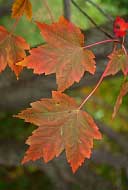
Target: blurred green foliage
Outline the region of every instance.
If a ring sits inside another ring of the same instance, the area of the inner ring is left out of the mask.
[[[11,116],[15,113],[6,113],[0,112],[0,139],[2,140],[7,139],[5,140],[9,139],[13,139],[19,141],[23,141],[21,142],[25,141],[28,136],[32,134],[30,133],[36,128],[33,125],[26,123],[22,120],[16,119],[18,118],[14,118]]]
[[[106,4],[112,5],[118,8],[124,8],[128,11],[127,9],[128,3],[128,1],[126,0],[117,0],[119,1],[115,0],[101,0],[101,2],[104,2]]]
[[[128,1],[126,0],[98,0],[101,5],[102,6],[106,9],[108,13],[112,14],[113,16],[126,15],[128,14],[128,7],[127,9],[128,5]]]
[[[15,167],[17,168],[11,167],[6,167],[0,166],[0,190],[41,190],[39,189],[49,190],[54,189],[54,185],[44,173],[40,171],[33,167],[28,167],[27,169],[23,167]]]

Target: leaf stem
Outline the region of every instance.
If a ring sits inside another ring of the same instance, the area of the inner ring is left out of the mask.
[[[78,108],[80,110],[88,100],[94,93],[97,89],[103,80],[103,78],[104,78],[108,68],[106,65],[106,67],[98,82],[95,87],[88,96],[84,98],[84,99]]]
[[[15,21],[12,26],[11,29],[10,34],[13,34],[16,28],[16,27],[18,24],[20,20],[21,16],[19,16]]]
[[[127,52],[126,48],[125,48],[124,44],[122,44],[122,48],[126,56],[128,55]]]
[[[128,55],[127,52],[127,51],[124,44],[125,40],[125,37],[123,37],[122,42],[121,46],[122,44],[122,48],[126,56]]]
[[[47,0],[43,0],[44,5],[46,8],[48,12],[49,16],[51,20],[51,22],[54,22],[54,17],[50,8],[48,4]]]
[[[109,40],[105,40],[93,43],[93,44],[88,45],[82,48],[88,48],[98,45],[106,43],[113,42],[122,43],[117,39],[107,39]]]

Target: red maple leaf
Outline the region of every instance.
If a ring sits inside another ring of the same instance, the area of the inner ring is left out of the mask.
[[[16,36],[10,33],[2,26],[0,26],[0,72],[1,72],[6,68],[7,64],[8,64],[12,71],[16,74],[16,75],[18,79],[19,74],[23,68],[24,67],[16,65],[17,62],[22,60],[26,56],[25,52],[25,48],[27,51],[29,48],[29,46],[23,38],[19,36]]]
[[[104,72],[104,77],[110,75],[114,75],[121,70],[122,70],[122,71],[125,76],[128,74],[128,55],[125,54],[123,50],[124,49],[117,49],[119,50],[115,50],[107,57],[111,60],[109,60],[107,68],[105,74]]]
[[[120,106],[122,103],[123,96],[125,96],[128,92],[128,81],[124,82],[121,88],[120,92],[118,96],[115,104],[113,113],[112,117],[114,118],[120,107]]]
[[[126,34],[127,29],[128,31],[128,23],[126,22],[125,21],[125,20],[121,18],[119,17],[120,16],[116,17],[116,19],[114,23],[114,32],[117,38],[118,37],[124,37]]]
[[[26,68],[30,68],[34,69],[34,73],[40,74],[44,73],[47,75],[52,73],[56,73],[56,77],[59,91],[63,91],[70,86],[75,82],[79,82],[83,75],[85,71],[87,71],[94,75],[95,69],[95,63],[94,59],[95,57],[91,50],[84,49],[84,36],[81,32],[79,28],[75,26],[70,22],[65,19],[64,17],[60,17],[59,21],[57,23],[53,23],[50,25],[44,24],[37,22],[38,27],[41,31],[41,33],[47,42],[48,44],[35,48],[30,51],[31,55],[25,58],[25,60],[17,64],[20,65],[28,67]]]
[[[90,158],[91,152],[93,145],[93,139],[101,139],[101,134],[98,129],[97,126],[91,116],[86,112],[78,109],[78,105],[76,103],[74,99],[58,91],[54,91],[52,94],[52,99],[42,99],[38,101],[31,104],[32,108],[29,108],[23,111],[16,116],[23,119],[27,122],[29,122],[39,126],[28,139],[26,143],[30,146],[26,153],[22,163],[24,163],[30,160],[35,160],[40,158],[44,158],[44,161],[47,162],[60,155],[60,154],[65,148],[67,160],[70,164],[74,173],[78,168],[84,162],[85,158]]]

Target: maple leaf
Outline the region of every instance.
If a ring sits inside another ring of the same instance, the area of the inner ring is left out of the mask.
[[[79,28],[78,28],[68,21],[63,17],[60,17],[59,21],[50,25],[44,24],[37,22],[37,24],[40,29],[43,36],[47,42],[48,44],[41,46],[37,48],[34,48],[30,51],[31,55],[27,57],[22,62],[18,63],[18,65],[27,66],[25,67],[34,69],[34,73],[39,74],[45,73],[47,75],[52,73],[56,73],[56,77],[58,86],[58,90],[63,91],[70,86],[75,82],[79,82],[83,75],[85,71],[87,71],[94,75],[95,69],[95,63],[94,59],[95,57],[92,51],[83,48],[84,44],[84,36],[81,32]]]
[[[7,64],[8,64],[12,71],[13,70],[16,75],[18,79],[19,74],[23,68],[24,67],[16,65],[17,62],[22,60],[26,55],[24,49],[28,50],[29,48],[29,46],[23,38],[19,36],[15,36],[7,31],[3,26],[0,26],[0,72],[1,72],[6,68]]]
[[[67,159],[71,166],[74,173],[78,168],[84,162],[85,158],[90,158],[91,152],[93,145],[93,139],[101,139],[101,134],[98,129],[94,121],[90,115],[86,112],[78,109],[78,106],[74,99],[58,91],[52,91],[52,99],[42,99],[38,101],[31,104],[32,108],[28,108],[17,115],[15,117],[21,118],[28,122],[32,123],[39,126],[28,139],[26,142],[30,146],[26,153],[22,163],[28,162],[30,160],[35,160],[40,158],[44,158],[44,161],[47,162],[60,155],[60,154],[65,148]]]
[[[119,17],[120,16],[116,17],[116,19],[114,23],[114,32],[117,38],[118,37],[124,37],[126,34],[127,29],[128,31],[128,23],[126,22],[125,21],[125,20],[121,18]]]
[[[32,6],[30,0],[15,0],[14,4],[13,2],[12,11],[12,16],[13,18],[17,18],[21,16],[25,13],[28,19],[31,20],[32,16]]]
[[[112,116],[114,118],[119,109],[119,108],[122,103],[123,96],[125,96],[128,92],[128,81],[124,82],[121,88],[120,92],[118,96],[115,104],[114,109]]]
[[[104,77],[110,75],[114,75],[121,70],[122,70],[123,74],[126,76],[128,73],[128,55],[125,54],[123,50],[124,49],[119,49],[114,51],[107,57],[111,60],[108,63],[108,64],[105,74],[104,72]]]

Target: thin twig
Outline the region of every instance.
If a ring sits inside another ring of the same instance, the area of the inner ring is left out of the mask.
[[[70,0],[63,0],[63,3],[64,15],[66,19],[70,20],[71,14]]]
[[[113,36],[104,30],[102,27],[98,26],[96,22],[84,11],[80,8],[76,2],[73,1],[75,0],[71,0],[72,4],[85,16],[89,19],[91,23],[95,26],[103,33],[108,37],[112,39],[113,39]]]
[[[97,10],[100,10],[98,11],[102,13],[102,15],[103,15],[109,20],[112,22],[113,22],[113,18],[102,9],[101,8],[100,6],[91,0],[85,0],[88,2],[93,5],[93,6],[97,8]]]

